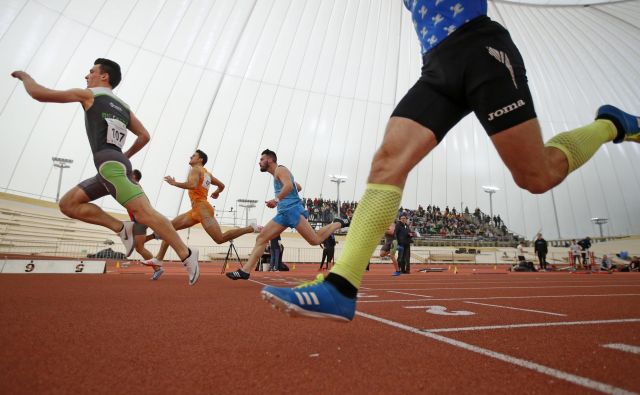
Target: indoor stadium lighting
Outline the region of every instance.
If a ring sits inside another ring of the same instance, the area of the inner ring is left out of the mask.
[[[603,238],[603,236],[602,225],[606,224],[608,222],[608,218],[603,218],[593,217],[595,218],[591,218],[591,222],[592,222],[600,227],[599,228],[600,237]]]
[[[337,213],[336,217],[340,218],[340,207],[341,209],[340,200],[340,185],[341,183],[345,183],[348,177],[344,175],[329,175],[330,180],[331,182],[335,182],[337,186]]]
[[[237,203],[239,203],[239,206],[245,208],[245,226],[249,226],[249,212],[251,208],[255,208],[258,201],[259,200],[245,199],[237,199]]]
[[[493,218],[493,211],[492,198],[493,194],[500,190],[500,188],[493,186],[482,186],[484,192],[488,193],[490,198],[490,216],[492,220]]]
[[[56,202],[58,202],[60,193],[62,176],[63,171],[65,168],[69,168],[71,163],[73,163],[72,159],[53,157],[52,156],[53,166],[58,168],[60,169],[56,198]]]

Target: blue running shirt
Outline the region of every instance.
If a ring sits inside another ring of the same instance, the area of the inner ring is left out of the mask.
[[[487,0],[403,0],[405,6],[412,14],[412,20],[420,42],[423,55],[439,44],[458,28],[475,18],[487,14]]]
[[[296,206],[301,205],[301,200],[298,194],[298,192],[294,178],[289,170],[289,174],[293,188],[290,193],[286,195],[284,199],[280,200],[277,206],[277,211],[280,212],[292,207]],[[283,184],[274,177],[274,188],[276,197],[280,194]]]

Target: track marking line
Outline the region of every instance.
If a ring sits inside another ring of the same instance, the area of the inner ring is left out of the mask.
[[[621,285],[618,284],[614,285],[584,285],[562,286],[539,286],[505,287],[458,287],[436,288],[415,288],[399,289],[405,291],[422,291],[445,290],[482,290],[505,289],[535,289],[580,288],[594,288],[613,287],[617,288],[622,287],[640,287],[640,284],[634,285]],[[398,290],[399,288],[371,288],[372,291],[385,291]]]
[[[403,302],[422,301],[426,300],[431,301],[455,301],[478,300],[514,299],[529,299],[552,298],[574,298],[578,297],[582,298],[587,297],[597,297],[636,296],[640,296],[640,294],[601,294],[599,295],[550,295],[528,296],[501,296],[489,297],[445,298],[424,299],[406,300],[386,300],[364,301],[357,301],[360,303],[369,303],[392,302]]]
[[[426,298],[431,298],[432,296],[417,294],[409,293],[398,291],[387,291],[385,292],[392,293],[401,294],[405,295],[421,297]]]
[[[356,315],[399,329],[451,345],[461,349],[469,351],[514,365],[518,366],[581,386],[590,389],[602,392],[608,394],[634,394],[633,392],[604,383],[584,377],[579,376],[523,359],[507,355],[440,335],[430,332],[426,332],[407,325],[357,311]]]
[[[608,348],[622,351],[636,354],[640,354],[640,347],[636,346],[619,343],[611,343],[609,344],[605,344],[601,347]]]
[[[545,323],[514,324],[501,325],[480,326],[449,328],[444,328],[424,329],[424,330],[432,333],[447,332],[479,331],[483,330],[506,329],[526,328],[535,327],[573,326],[578,325],[614,324],[621,323],[635,323],[640,322],[640,318],[634,318],[632,319],[624,319],[602,320],[580,321],[551,322]]]
[[[431,314],[437,315],[452,316],[466,316],[475,315],[475,313],[473,312],[462,310],[455,310],[447,311],[447,307],[443,306],[431,305],[426,306],[403,306],[403,308],[408,309],[421,309],[426,308],[425,312]]]
[[[505,306],[489,304],[476,302],[469,301],[465,301],[464,303],[494,307],[524,311],[550,315],[559,316],[568,316],[565,314],[555,313],[537,310],[520,308],[513,307],[509,306]]]

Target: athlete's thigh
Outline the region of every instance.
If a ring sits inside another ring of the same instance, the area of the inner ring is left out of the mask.
[[[175,230],[179,230],[188,228],[193,226],[197,224],[198,222],[197,220],[193,219],[189,212],[185,213],[183,213],[174,218],[171,222]]]
[[[70,190],[63,196],[62,201],[72,201],[76,203],[87,203],[102,197],[109,195],[109,192],[104,185],[98,175],[84,180],[75,187]]]
[[[270,220],[262,229],[256,238],[256,242],[267,243],[274,238],[280,235],[287,227],[284,226],[272,220]]]
[[[544,151],[545,149],[538,120],[534,118],[495,134],[490,137],[502,160],[512,173],[520,174],[538,171],[544,172],[547,166],[546,157]]]
[[[300,220],[298,224],[295,228],[298,232],[307,242],[311,243],[316,240],[316,232],[305,217],[301,213]]]

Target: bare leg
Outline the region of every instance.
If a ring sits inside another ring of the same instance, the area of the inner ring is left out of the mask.
[[[564,180],[568,174],[568,161],[566,156],[561,150],[551,147],[545,147],[543,142],[539,124],[537,119],[532,119],[493,135],[491,139],[504,163],[510,170],[517,185],[533,193],[544,193]]]
[[[389,256],[391,260],[394,267],[394,271],[397,272],[399,271],[397,260],[395,256],[395,253],[389,252],[391,251],[386,251],[382,250],[380,253],[380,257],[383,258],[381,257]]]
[[[142,256],[144,260],[148,260],[153,258],[153,254],[145,248],[146,235],[136,235],[135,238],[135,248],[138,253]]]
[[[263,228],[256,238],[256,241],[254,247],[248,260],[241,269],[248,274],[257,263],[264,252],[265,248],[269,241],[282,233],[287,228],[271,220]]]
[[[152,207],[146,196],[142,195],[126,203],[126,208],[132,211],[137,221],[148,226],[174,249],[181,260],[185,260],[189,255],[189,249],[180,238],[170,221],[163,216]]]
[[[300,222],[295,228],[300,234],[309,244],[314,245],[318,245],[328,238],[330,234],[341,228],[341,223],[332,223],[323,227],[317,231],[313,229],[305,217],[301,215]]]
[[[94,204],[90,203],[90,199],[82,189],[76,186],[67,192],[62,198],[59,203],[60,210],[67,216],[84,222],[103,226],[117,233],[122,229],[123,225],[121,221],[104,212],[101,208]]]
[[[190,213],[184,213],[179,215],[171,221],[171,224],[176,231],[188,228],[198,223],[198,222],[191,217]],[[169,245],[163,238],[159,251],[156,255],[156,259],[163,261],[168,249]]]
[[[253,227],[249,226],[242,228],[240,228],[229,230],[223,233],[216,219],[209,215],[201,217],[203,218],[202,223],[203,227],[205,230],[217,244],[222,244],[226,242],[234,239],[245,234],[253,233]]]

